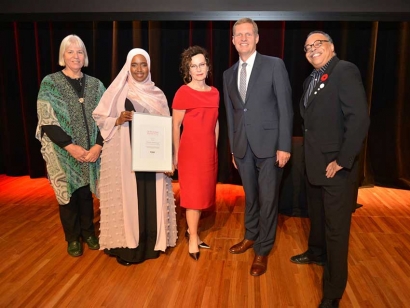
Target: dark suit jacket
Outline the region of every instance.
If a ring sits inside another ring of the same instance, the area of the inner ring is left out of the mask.
[[[246,152],[248,142],[255,155],[259,158],[275,157],[277,150],[291,152],[291,143],[293,119],[293,111],[291,97],[291,89],[286,68],[282,60],[278,58],[266,56],[257,53],[247,89],[245,102],[243,102],[238,89],[238,62],[230,68],[224,72],[223,78],[224,84],[224,100],[227,114],[228,132],[231,150],[235,157],[243,158]]]
[[[340,185],[344,179],[351,178],[354,182],[357,178],[357,158],[369,126],[369,120],[366,96],[358,68],[352,63],[340,60],[336,56],[331,62],[309,97],[306,108],[303,104],[303,95],[300,104],[301,115],[304,120],[304,150],[307,176],[312,185]],[[337,164],[345,168],[336,173],[334,178],[329,179],[325,176],[327,164],[336,159]],[[304,84],[304,91],[307,90],[311,77],[307,77]]]

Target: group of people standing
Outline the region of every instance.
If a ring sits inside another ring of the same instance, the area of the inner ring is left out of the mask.
[[[61,42],[59,63],[65,69],[43,78],[38,97],[38,122],[36,138],[40,140],[49,178],[59,203],[60,215],[70,256],[83,255],[81,240],[91,249],[100,249],[126,266],[159,257],[159,253],[176,244],[177,228],[175,206],[170,177],[173,173],[133,172],[131,166],[131,140],[133,111],[169,117],[170,113],[166,96],[151,80],[149,54],[141,48],[131,49],[121,71],[106,90],[100,81],[80,71],[89,64],[86,49],[79,36],[69,35]],[[308,35],[304,48],[307,59],[315,69],[306,80],[299,108],[304,121],[304,146],[308,203],[311,226],[307,252],[291,257],[293,263],[324,265],[323,298],[319,307],[337,307],[347,283],[347,256],[352,204],[355,195],[358,167],[357,157],[369,125],[366,98],[359,71],[355,65],[337,58],[331,37],[324,32],[314,31]],[[239,172],[245,192],[245,232],[243,240],[228,249],[233,254],[240,254],[253,247],[255,255],[250,271],[254,277],[266,273],[269,254],[274,244],[277,225],[279,187],[284,167],[290,159],[293,118],[291,89],[286,68],[281,59],[260,54],[255,50],[259,39],[257,24],[248,17],[234,23],[232,41],[239,55],[239,61],[223,73],[223,89],[232,162]],[[219,93],[217,89],[206,84],[206,80],[211,72],[210,58],[206,50],[194,45],[182,52],[180,69],[184,83],[177,91],[172,104],[173,164],[179,175],[181,204],[186,209],[188,252],[192,259],[199,260],[201,248],[211,248],[200,239],[198,228],[201,211],[214,205],[218,158],[217,154]],[[100,235],[98,241],[94,229],[92,192],[100,198]]]

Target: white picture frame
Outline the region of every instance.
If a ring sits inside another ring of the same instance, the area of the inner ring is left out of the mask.
[[[158,172],[172,172],[172,117],[168,116],[161,116],[135,112],[133,113],[131,142],[132,144],[132,171]]]

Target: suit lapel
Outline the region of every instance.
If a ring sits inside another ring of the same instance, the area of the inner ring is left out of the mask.
[[[310,77],[306,78],[303,84],[303,93],[301,97],[300,104],[300,111],[302,118],[304,117],[305,109],[304,103],[304,99],[306,92],[307,91],[310,80],[311,77],[309,76]]]
[[[255,85],[259,75],[261,64],[262,66],[262,59],[259,53],[257,51],[256,54],[254,64],[252,70],[247,88],[246,96],[245,101],[245,105],[247,101],[251,91],[255,88]]]
[[[231,76],[229,85],[230,91],[231,91],[237,96],[239,100],[242,100],[239,92],[238,85],[238,71],[239,61],[233,65],[231,71]]]
[[[331,77],[331,73],[339,61],[339,59],[335,56],[334,58],[324,72],[322,76],[320,81],[318,82],[317,83],[313,89],[311,94],[308,99],[307,104],[305,109],[307,109],[311,104],[313,100],[317,97],[319,97]],[[306,92],[311,78],[307,78],[309,81],[307,84],[305,80],[305,90]],[[302,102],[303,100],[303,99],[304,95],[302,98]],[[303,106],[303,102],[302,103]]]

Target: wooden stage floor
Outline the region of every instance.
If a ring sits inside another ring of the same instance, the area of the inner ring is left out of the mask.
[[[0,176],[0,307],[317,307],[321,297],[321,285],[322,267],[315,265],[295,265],[288,260],[293,255],[306,250],[309,222],[307,218],[289,217],[280,215],[275,246],[269,257],[267,274],[254,278],[248,274],[254,255],[252,249],[241,255],[231,255],[227,248],[243,238],[244,196],[242,186],[217,184],[217,200],[215,209],[204,213],[201,222],[201,238],[211,246],[211,250],[202,250],[198,263],[189,258],[187,244],[183,236],[185,231],[184,212],[177,207],[179,237],[176,247],[169,249],[157,259],[128,267],[122,266],[102,252],[84,249],[84,255],[76,259],[66,254],[66,245],[58,214],[58,209],[54,194],[46,179],[31,179],[27,176],[21,177]],[[353,214],[350,243],[348,285],[339,307],[410,307],[410,191],[375,187],[360,189],[358,202],[364,205]],[[99,208],[95,199],[95,220],[98,230]],[[174,191],[178,202],[179,186],[175,182]]]

